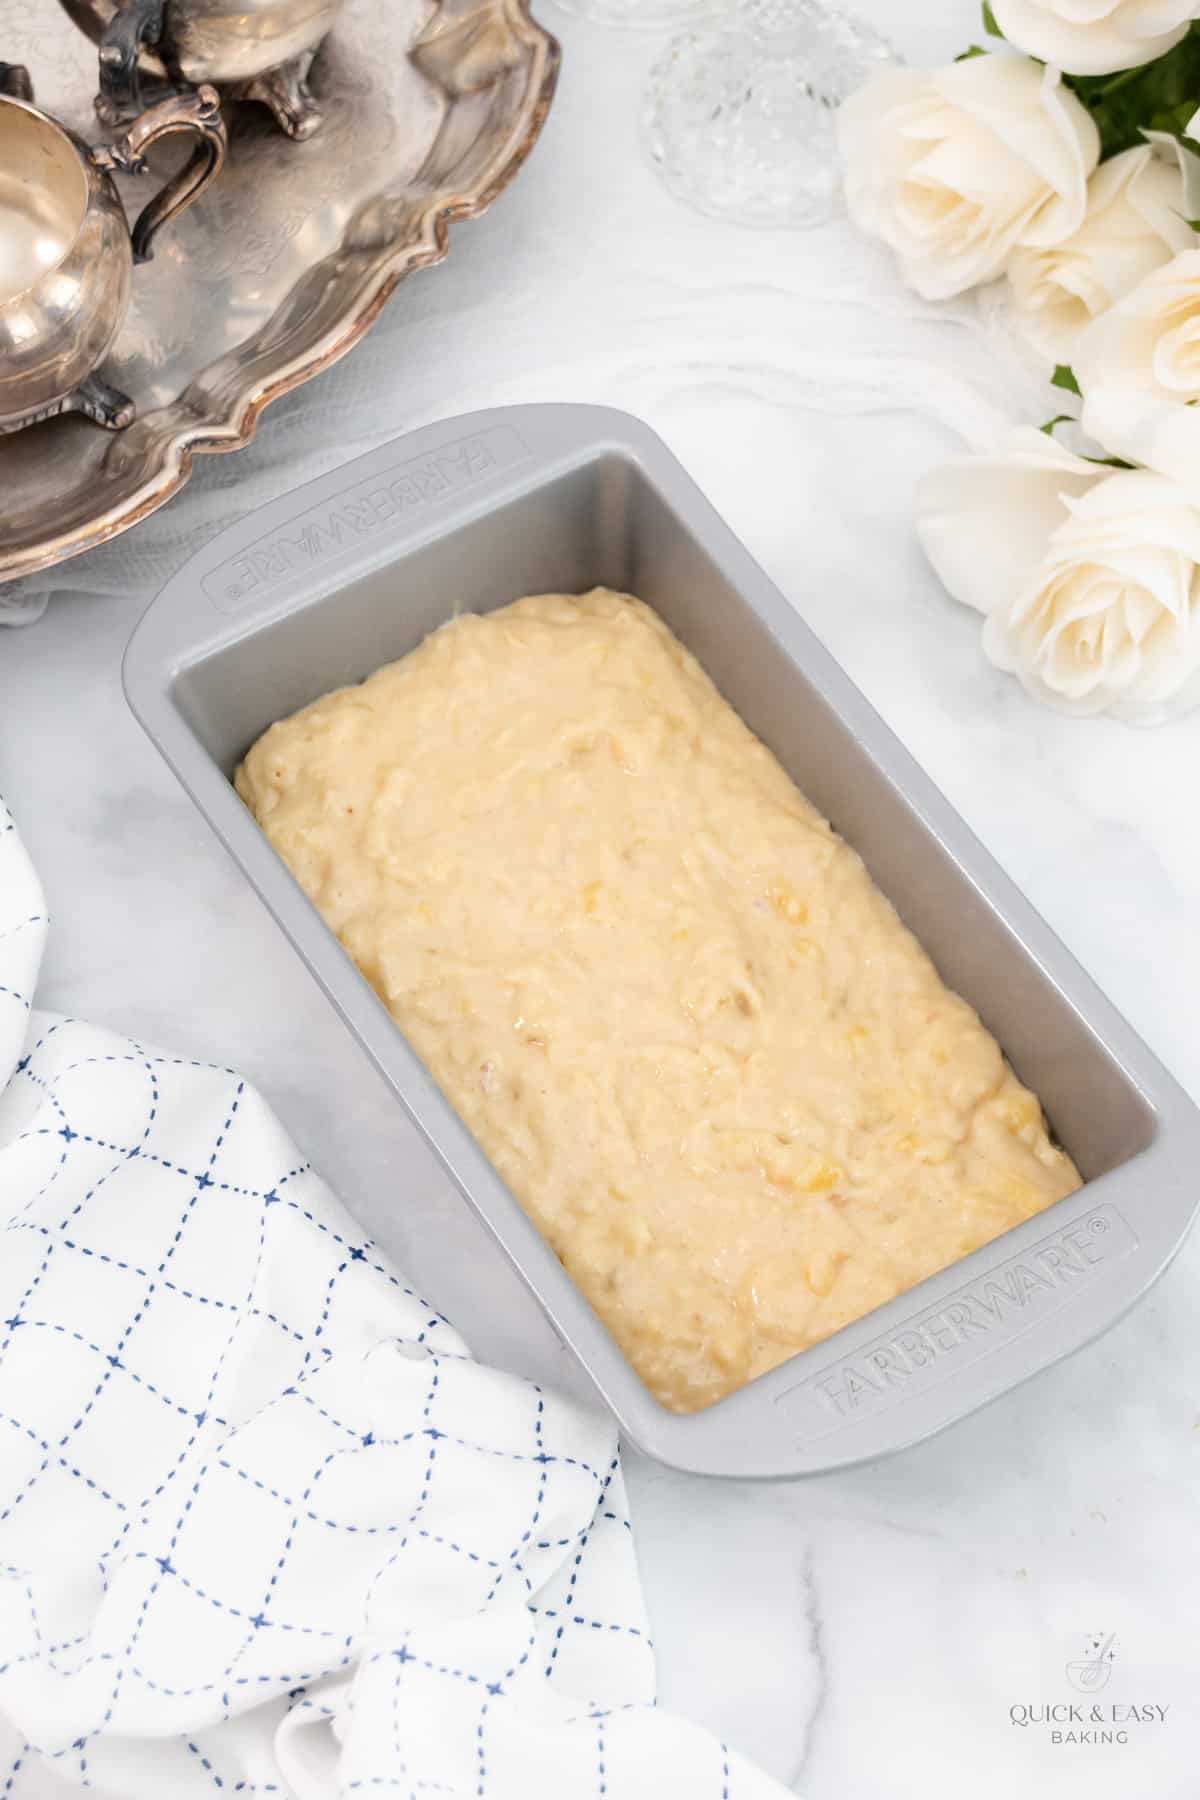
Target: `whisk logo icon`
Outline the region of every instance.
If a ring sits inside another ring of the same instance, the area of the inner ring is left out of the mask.
[[[1114,1658],[1115,1634],[1096,1634],[1089,1641],[1087,1650],[1082,1658],[1069,1661],[1066,1666],[1066,1677],[1077,1690],[1089,1694],[1100,1692],[1110,1680]]]

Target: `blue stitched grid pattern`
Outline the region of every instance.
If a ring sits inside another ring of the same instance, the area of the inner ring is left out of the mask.
[[[0,811],[0,1499],[0,1800],[28,1800],[87,1787],[122,1796],[259,1795],[680,1796],[717,1800],[778,1791],[705,1734],[653,1710],[654,1675],[612,1426],[529,1384],[475,1364],[452,1327],[407,1286],[300,1157],[262,1101],[233,1071],[195,1063],[32,1008],[46,909],[8,814]]]

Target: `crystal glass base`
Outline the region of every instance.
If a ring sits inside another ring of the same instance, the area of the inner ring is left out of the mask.
[[[839,103],[876,69],[898,60],[889,43],[870,27],[822,0],[740,0],[717,18],[672,40],[652,71],[643,114],[643,138],[649,154],[670,190],[700,211],[758,227],[805,227],[825,222],[834,210],[838,176],[834,120]]]
[[[601,24],[650,30],[661,30],[692,23],[722,12],[725,0],[555,0],[563,11]]]

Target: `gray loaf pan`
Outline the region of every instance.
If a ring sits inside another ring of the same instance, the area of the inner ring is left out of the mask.
[[[1036,914],[743,548],[657,437],[637,420],[604,408],[549,404],[482,412],[421,429],[255,512],[205,546],[168,584],[135,631],[123,666],[127,695],[135,713],[585,1368],[635,1444],[676,1468],[722,1476],[785,1477],[835,1468],[919,1442],[1088,1342],[1140,1297],[1179,1248],[1196,1208],[1200,1113]],[[858,851],[950,985],[977,1007],[1085,1178],[1083,1189],[702,1412],[678,1416],[657,1404],[239,800],[230,779],[242,755],[270,722],[406,653],[458,611],[494,609],[530,591],[583,591],[599,583],[638,594],[659,612],[808,795]]]

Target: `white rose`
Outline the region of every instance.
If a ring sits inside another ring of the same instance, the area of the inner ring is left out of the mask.
[[[1200,703],[1200,508],[1184,489],[1148,471],[1115,472],[1069,453],[1033,427],[1016,432],[1008,449],[994,457],[958,458],[924,478],[918,494],[918,533],[929,558],[954,597],[985,614],[983,649],[995,666],[1016,673],[1031,695],[1067,713],[1108,713],[1134,723],[1152,724]]]
[[[950,297],[1001,273],[1016,246],[1047,247],[1075,233],[1085,216],[1088,177],[1099,159],[1098,133],[1090,114],[1061,82],[1057,71],[1004,53],[970,58],[934,72],[890,69],[879,72],[841,105],[838,124],[848,207],[857,226],[887,242],[898,254],[906,282],[928,300]]]
[[[1072,364],[1084,396],[1082,420],[1086,431],[1112,453],[1192,485],[1200,475],[1200,252],[1199,248],[1180,255],[1150,276],[1084,332]]]
[[[1086,214],[1079,229],[1057,246],[1015,250],[1008,265],[1016,322],[1036,349],[1053,364],[1073,364],[1083,330],[1146,277],[1196,241],[1185,215],[1185,178],[1179,160],[1168,161],[1147,144],[1129,150],[1100,165],[1089,181]]]
[[[1093,76],[1139,67],[1160,57],[1182,40],[1198,10],[1195,0],[991,0],[997,27],[1019,50],[1072,74]]]

